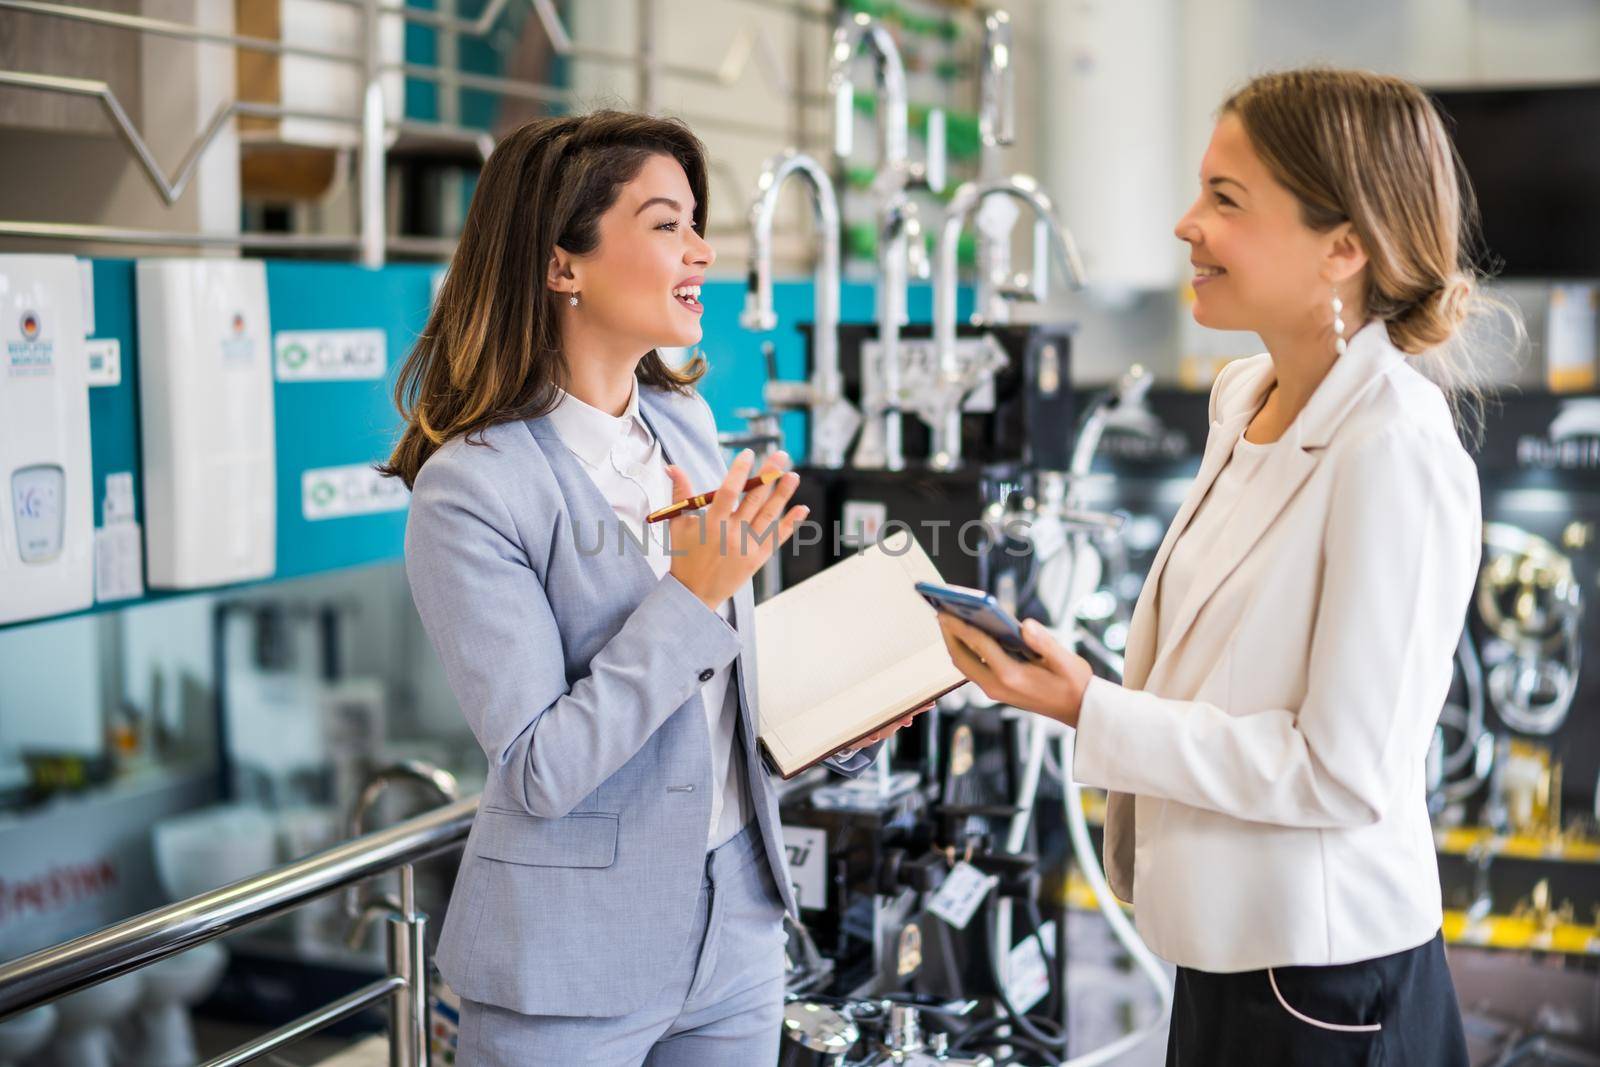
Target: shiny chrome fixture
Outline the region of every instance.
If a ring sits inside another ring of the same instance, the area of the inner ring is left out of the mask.
[[[855,467],[898,470],[904,467],[899,396],[901,389],[900,330],[907,320],[906,291],[911,271],[925,277],[928,272],[923,229],[911,191],[919,187],[941,192],[945,183],[944,113],[939,110],[929,112],[927,162],[920,164],[908,160],[908,106],[904,64],[893,38],[879,21],[862,12],[842,18],[833,36],[828,86],[835,103],[835,155],[844,160],[853,153],[854,91],[848,68],[858,49],[867,44],[875,58],[880,103],[876,111],[879,145],[878,176],[873,188],[878,200],[878,302],[879,348],[877,365],[861,364],[863,428],[852,462]]]
[[[933,332],[937,362],[933,405],[938,414],[932,425],[933,446],[930,466],[944,471],[958,467],[961,461],[960,406],[964,397],[979,383],[980,369],[973,366],[963,367],[956,346],[957,249],[960,235],[971,216],[991,197],[1008,197],[1031,207],[1066,270],[1066,275],[1073,288],[1082,288],[1085,272],[1072,234],[1057,219],[1051,201],[1031,176],[1018,174],[1011,177],[967,182],[957,189],[948,206],[939,233],[934,272]]]
[[[769,380],[764,394],[769,410],[808,410],[811,416],[808,429],[810,466],[841,468],[856,422],[853,409],[844,398],[837,350],[840,278],[840,219],[834,188],[824,168],[812,157],[790,148],[770,158],[763,167],[749,214],[751,234],[746,302],[741,321],[747,329],[769,331],[777,326],[772,290],[773,226],[779,192],[789,178],[799,176],[812,192],[816,227],[821,246],[814,275],[814,330],[813,369],[809,383]]]

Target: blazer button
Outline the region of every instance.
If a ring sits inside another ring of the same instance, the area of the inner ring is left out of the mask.
[[[698,677],[701,683],[708,683],[714,676],[714,670],[709,668],[701,671]]]

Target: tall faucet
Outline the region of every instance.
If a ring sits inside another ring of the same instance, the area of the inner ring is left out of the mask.
[[[748,329],[770,331],[777,325],[772,292],[773,227],[779,192],[789,177],[800,176],[813,193],[816,225],[821,243],[814,276],[814,331],[812,376],[808,384],[768,380],[765,397],[770,409],[809,409],[809,463],[815,467],[842,468],[853,429],[853,418],[842,423],[828,416],[836,406],[845,404],[837,348],[840,290],[840,217],[831,178],[813,157],[790,149],[771,157],[763,166],[749,214],[751,232],[746,301],[741,323]],[[841,426],[849,426],[849,432],[839,432]]]
[[[877,82],[880,92],[876,115],[879,140],[879,173],[873,187],[879,203],[877,224],[879,363],[875,370],[863,357],[861,371],[864,424],[853,459],[855,467],[898,469],[903,468],[899,334],[907,318],[907,288],[912,238],[920,245],[922,229],[909,188],[917,182],[937,191],[944,187],[944,124],[942,110],[929,113],[928,163],[919,166],[908,161],[908,105],[904,64],[892,36],[878,20],[862,12],[843,18],[836,29],[830,54],[829,89],[835,100],[835,154],[844,160],[853,152],[854,86],[849,77],[849,65],[862,44],[869,45],[876,59]]]
[[[366,781],[350,812],[347,827],[352,839],[367,833],[366,818],[390,786],[401,783],[414,784],[437,797],[443,804],[459,799],[459,788],[455,777],[447,771],[422,759],[406,759],[375,771]],[[364,894],[360,885],[353,885],[345,892],[345,913],[355,921],[348,933],[348,943],[353,949],[359,945],[372,919],[390,915],[411,919],[415,910],[412,867],[408,864],[400,869],[401,894],[398,899],[386,894]]]
[[[990,197],[1004,196],[1030,206],[1066,269],[1068,280],[1074,289],[1084,285],[1084,269],[1072,234],[1057,220],[1051,201],[1031,176],[1019,174],[1010,177],[967,182],[957,189],[947,207],[938,238],[934,274],[933,332],[937,362],[936,405],[940,414],[933,426],[931,467],[948,471],[961,465],[961,401],[979,383],[961,367],[956,345],[957,252],[960,235],[970,217]]]
[[[1015,142],[1015,73],[1011,23],[1008,12],[993,9],[985,14],[980,81],[979,133],[980,137],[979,180],[993,179],[1002,175],[1001,151]],[[975,314],[986,323],[1009,322],[1009,306],[1005,291],[1011,283],[1010,232],[1017,208],[1008,201],[991,200],[977,220]]]

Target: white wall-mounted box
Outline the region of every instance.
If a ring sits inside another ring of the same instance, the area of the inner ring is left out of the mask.
[[[148,585],[153,588],[190,589],[270,577],[275,568],[276,486],[272,351],[264,263],[254,260],[156,259],[138,261],[136,275],[140,347],[138,362],[143,457]]]

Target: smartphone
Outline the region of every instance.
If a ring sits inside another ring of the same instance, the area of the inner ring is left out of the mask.
[[[977,589],[919,581],[914,588],[936,611],[947,612],[980,629],[993,638],[1010,654],[1016,658],[1035,663],[1042,662],[1042,657],[1026,644],[1019,622],[997,602],[993,595]]]

